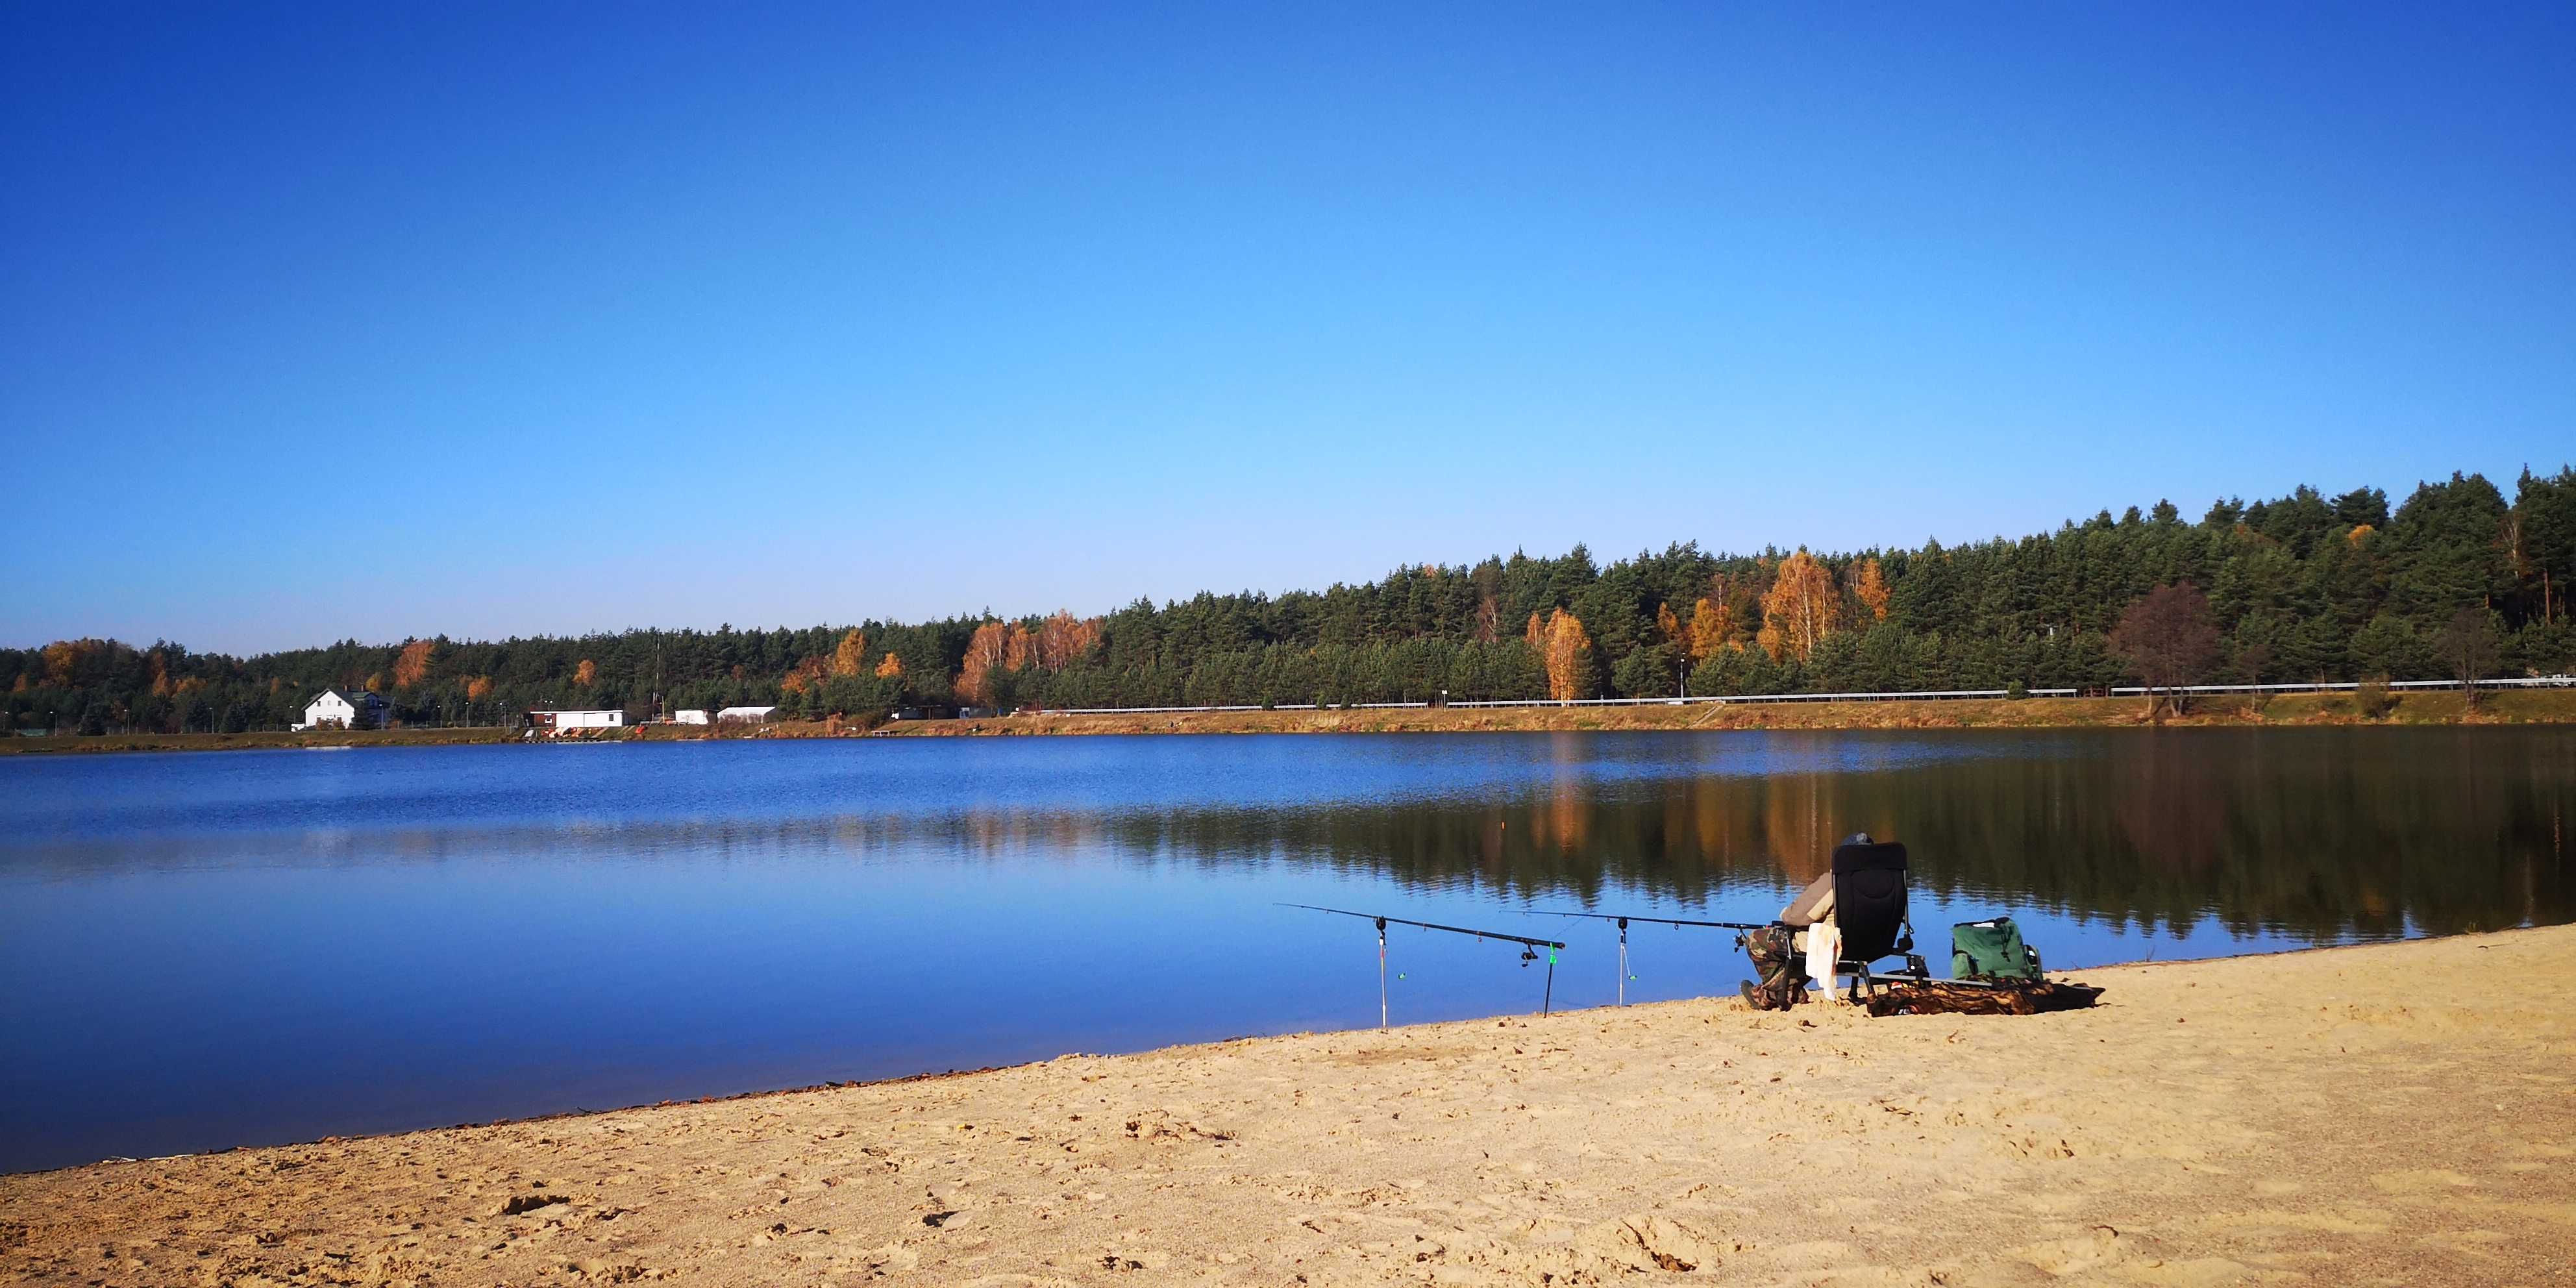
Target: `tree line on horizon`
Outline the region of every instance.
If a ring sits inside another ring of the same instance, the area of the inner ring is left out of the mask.
[[[1586,551],[1399,568],[1377,581],[1314,592],[1201,594],[1157,606],[1144,598],[1102,616],[976,617],[779,629],[658,630],[469,642],[436,637],[236,656],[89,638],[0,651],[0,701],[14,730],[237,732],[288,726],[323,688],[377,691],[407,724],[508,724],[526,709],[779,707],[787,717],[873,719],[901,707],[1061,708],[1551,699],[2335,680],[2448,678],[2472,635],[2487,674],[2562,673],[2576,666],[2566,592],[2576,576],[2576,468],[2552,475],[2521,474],[2512,500],[2477,473],[2422,484],[2395,509],[2374,486],[2327,497],[2304,484],[2276,500],[2219,500],[2194,522],[2167,502],[2064,524],[2052,533],[1945,547],[1709,554],[1690,542],[1601,565]]]

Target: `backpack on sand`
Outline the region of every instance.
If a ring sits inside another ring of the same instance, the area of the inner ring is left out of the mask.
[[[1981,921],[1953,924],[1952,978],[1961,979],[2038,979],[2043,976],[2038,952],[2025,943],[2020,931],[2008,915]]]

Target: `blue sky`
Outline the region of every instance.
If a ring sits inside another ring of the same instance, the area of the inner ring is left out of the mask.
[[[2562,464],[2576,446],[2576,16],[2569,5],[1411,6],[129,6],[52,3],[0,13],[0,520],[15,558],[0,591],[0,644],[97,633],[237,650],[365,639],[1102,608],[1207,589],[1311,587],[1495,551],[1910,543],[2037,531],[2103,507],[2372,484]]]

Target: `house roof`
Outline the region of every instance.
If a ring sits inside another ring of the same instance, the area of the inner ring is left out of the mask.
[[[343,703],[354,707],[365,701],[383,702],[382,698],[371,691],[356,691],[352,693],[345,693],[336,689],[327,689],[310,701],[308,706],[320,703],[325,698],[339,698]]]

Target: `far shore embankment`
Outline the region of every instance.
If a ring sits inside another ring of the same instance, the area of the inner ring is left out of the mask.
[[[999,717],[897,721],[784,721],[741,731],[716,731],[696,726],[644,725],[587,736],[579,741],[702,741],[890,736],[1023,736],[1183,734],[1783,730],[1910,730],[2200,727],[2245,728],[2441,726],[2576,724],[2576,690],[2517,689],[2487,692],[2473,708],[2459,692],[2413,692],[2390,697],[2387,710],[2366,715],[2352,693],[2293,693],[2256,701],[2234,696],[2195,697],[2183,714],[2154,721],[2139,698],[2061,698],[1729,703],[1690,705],[1360,708],[1310,710],[1166,711],[1090,714],[1036,713]],[[0,738],[0,754],[508,744],[526,740],[517,728],[479,727],[344,731],[98,735]]]
[[[908,736],[978,736],[1185,733],[1397,733],[1594,731],[2153,728],[2145,702],[2136,698],[2030,698],[1609,706],[1445,707],[1367,709],[1139,712],[1089,715],[1045,713],[967,720],[899,722],[880,731]],[[2339,726],[2576,724],[2576,690],[2518,690],[2484,693],[2474,708],[2458,692],[2418,692],[2392,698],[2389,709],[2375,716],[2363,715],[2351,693],[2284,694],[2258,704],[2239,697],[2196,697],[2181,716],[2166,716],[2163,726],[2253,728]]]
[[[2576,926],[2075,973],[2107,990],[2098,1008],[2047,1015],[1870,1017],[1838,1005],[1757,1014],[1732,997],[1237,1041],[1116,1056],[1075,1055],[987,1072],[0,1176],[0,1282],[87,1284],[979,1284],[1761,1284],[2555,1285],[2576,1262],[2576,1019],[2561,986],[2576,975]]]

